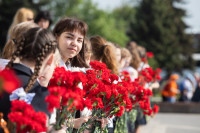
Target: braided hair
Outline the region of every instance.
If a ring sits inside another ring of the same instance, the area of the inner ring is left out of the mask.
[[[18,40],[15,40],[15,44],[17,45],[17,48],[12,57],[10,61],[6,67],[9,68],[11,68],[16,58],[18,58],[21,60],[25,59],[31,61],[35,62],[34,72],[33,73],[29,80],[28,84],[25,89],[25,92],[29,92],[36,80],[39,75],[40,69],[45,58],[51,53],[55,53],[57,47],[57,43],[55,38],[51,32],[46,29],[41,29],[43,28],[35,27],[37,28],[32,28],[25,33],[18,42]]]

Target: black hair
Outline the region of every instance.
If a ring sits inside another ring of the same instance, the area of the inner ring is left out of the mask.
[[[51,25],[52,21],[51,16],[49,11],[40,11],[37,15],[35,19],[35,23],[37,23],[42,19],[44,19],[49,21],[49,27]]]

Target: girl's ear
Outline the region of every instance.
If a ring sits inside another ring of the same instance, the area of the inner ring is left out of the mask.
[[[55,58],[53,52],[51,55],[50,53],[48,60],[47,61],[47,65],[51,65],[53,63],[54,59]]]

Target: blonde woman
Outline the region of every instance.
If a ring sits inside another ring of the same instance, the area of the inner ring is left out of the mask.
[[[22,8],[18,9],[13,19],[13,21],[8,31],[7,37],[7,41],[10,37],[11,33],[14,26],[22,22],[28,21],[32,21],[33,23],[34,15],[34,14],[32,10],[27,8]]]

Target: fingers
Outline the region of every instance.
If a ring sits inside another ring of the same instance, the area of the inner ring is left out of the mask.
[[[101,128],[104,128],[104,119],[101,119]]]
[[[96,119],[96,121],[100,121],[101,123],[101,128],[105,127],[104,126],[104,119],[103,118],[101,119]]]
[[[109,122],[107,118],[102,118],[104,119],[104,123],[107,125]]]
[[[83,120],[84,123],[88,121],[90,117],[84,117]]]
[[[101,119],[96,119],[96,120],[101,122],[101,128],[105,128],[108,123],[109,122],[107,118],[103,118]]]

